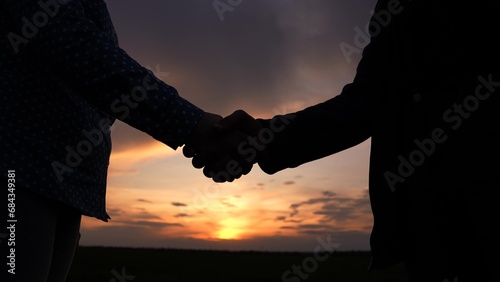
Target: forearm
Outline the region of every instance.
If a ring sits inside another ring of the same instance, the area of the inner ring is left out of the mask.
[[[12,51],[21,61],[30,63],[30,70],[40,76],[45,76],[61,84],[62,91],[76,93],[79,97],[105,113],[149,134],[158,140],[174,148],[181,145],[200,119],[202,111],[179,96],[176,90],[155,77],[152,73],[143,67],[118,46],[114,38],[112,24],[106,11],[104,2],[97,1],[95,5],[104,5],[99,8],[84,7],[81,1],[74,0],[64,4],[53,1],[52,12],[45,25],[36,28],[28,38],[13,45]],[[37,11],[44,11],[37,1],[21,0],[17,1],[6,1],[7,8],[12,18],[12,34],[24,36],[26,22],[25,18],[29,21]]]
[[[363,51],[363,56],[357,67],[357,71],[353,82],[344,87],[341,94],[325,102],[310,107],[291,115],[280,132],[275,132],[272,140],[261,155],[265,157],[265,161],[260,161],[259,164],[266,173],[274,173],[280,170],[297,166],[341,151],[354,146],[368,139],[372,133],[372,125],[378,114],[377,110],[384,99],[384,93],[389,84],[387,80],[387,66],[390,62],[390,32],[391,26],[387,26],[379,33],[371,37],[370,42]],[[273,128],[271,120],[261,120],[262,125],[269,130]],[[383,9],[385,5],[381,2],[376,9]],[[284,120],[278,116],[277,120]]]
[[[265,131],[272,132],[272,138],[260,155],[259,166],[267,173],[272,174],[280,170],[296,167],[302,164],[319,159],[352,147],[366,140],[371,136],[371,122],[373,118],[373,111],[370,105],[350,97],[340,95],[330,100],[295,113],[282,116],[277,116],[269,120],[259,120]]]

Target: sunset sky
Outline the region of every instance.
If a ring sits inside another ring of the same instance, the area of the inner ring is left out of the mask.
[[[181,149],[174,150],[156,141],[146,134],[118,121],[112,129],[113,147],[108,180],[107,209],[112,219],[107,223],[88,217],[83,218],[81,245],[90,245],[237,250],[313,251],[318,238],[330,237],[344,250],[368,250],[372,219],[367,190],[370,141],[332,156],[272,175],[264,174],[257,165],[250,174],[232,183],[216,184],[192,167],[189,159],[184,158]],[[176,88],[183,97],[205,110],[225,116],[240,108],[256,117],[269,118],[276,114],[296,111],[337,96],[345,84],[352,81],[360,53],[347,58],[339,47],[342,42],[355,45],[355,26],[364,30],[375,4],[375,0],[246,0],[222,14],[217,12],[212,0],[141,0],[107,0],[108,5],[122,48],[141,64],[153,70],[159,78]]]

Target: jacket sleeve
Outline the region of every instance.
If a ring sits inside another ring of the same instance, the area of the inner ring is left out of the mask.
[[[143,131],[174,149],[182,145],[186,137],[198,122],[203,111],[178,95],[177,90],[166,84],[137,62],[118,46],[110,18],[104,1],[88,1],[93,3],[87,3],[77,0],[3,0],[3,7],[10,17],[12,31],[7,36],[12,46],[12,56],[18,56],[20,62],[29,62],[32,66],[32,70],[61,83],[63,88],[70,90],[105,113]],[[89,9],[95,9],[95,15],[89,16]]]
[[[271,174],[284,169],[296,167],[302,164],[322,158],[354,146],[368,139],[372,134],[373,122],[377,114],[377,105],[381,103],[386,72],[388,45],[387,35],[390,25],[372,33],[370,42],[363,50],[362,58],[358,64],[356,74],[353,82],[345,86],[340,94],[333,98],[324,102],[287,115],[276,116],[269,120],[259,120],[264,127],[274,133],[272,140],[267,145],[267,149],[271,162],[268,166],[260,165],[264,172]],[[377,4],[376,12],[384,7],[383,1]],[[371,23],[378,26],[376,20],[372,18]]]

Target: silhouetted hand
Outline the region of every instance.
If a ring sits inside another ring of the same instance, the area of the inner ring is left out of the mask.
[[[184,157],[193,158],[192,163],[194,167],[199,169],[203,168],[203,172],[206,177],[211,178],[216,182],[230,182],[246,174],[251,170],[253,163],[246,161],[244,157],[238,153],[238,146],[248,138],[247,134],[241,131],[225,128],[222,122],[222,117],[209,113],[205,113],[198,125],[186,141],[183,150]]]
[[[220,122],[223,118],[219,115],[205,112],[196,127],[186,140],[185,145],[183,149],[183,153],[185,157],[190,158],[195,157],[197,152],[207,152],[213,150],[215,145],[214,138],[217,137],[214,131],[214,125]]]
[[[202,152],[195,154],[190,146],[184,147],[186,157],[193,157],[193,166],[199,168],[204,167],[204,174],[216,182],[222,182],[231,181],[249,173],[254,164],[258,162],[260,167],[264,169],[269,161],[266,146],[258,142],[257,138],[263,130],[262,125],[254,118],[242,110],[237,110],[232,114],[224,118],[214,125],[214,129],[221,139],[218,148],[210,152]]]

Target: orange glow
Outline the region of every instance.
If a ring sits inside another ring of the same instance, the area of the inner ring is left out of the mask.
[[[155,160],[159,158],[177,154],[172,150],[163,144],[156,141],[144,143],[134,147],[126,150],[118,151],[113,151],[110,157],[111,168],[116,171],[125,168],[134,168],[138,164],[145,162],[149,160]]]
[[[219,239],[232,240],[241,238],[242,233],[244,233],[244,229],[246,225],[247,224],[245,220],[229,218],[229,219],[222,220],[220,223],[221,227],[217,232],[216,237]]]

